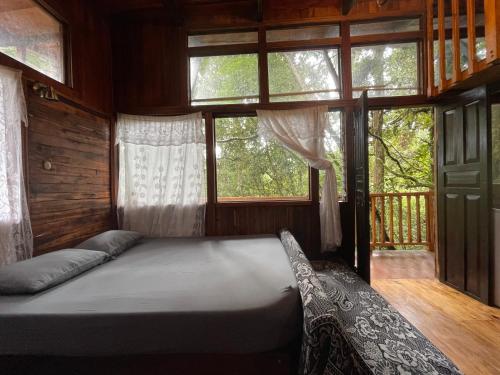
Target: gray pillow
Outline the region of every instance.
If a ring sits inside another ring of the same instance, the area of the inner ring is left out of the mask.
[[[136,244],[144,236],[137,232],[120,230],[109,230],[111,231],[104,232],[85,241],[76,246],[76,248],[83,249],[102,251],[112,256],[116,256]]]
[[[85,251],[73,249],[66,249],[45,254],[23,261],[0,267],[0,294],[33,294],[64,282],[104,262],[109,259],[109,255],[100,251]]]

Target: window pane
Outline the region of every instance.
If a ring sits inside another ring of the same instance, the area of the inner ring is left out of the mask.
[[[258,43],[258,32],[242,32],[240,33],[228,33],[214,34],[192,35],[188,36],[188,47],[200,47],[209,46],[228,45]]]
[[[359,96],[364,89],[368,90],[369,96],[390,96],[415,95],[420,93],[418,68],[418,50],[417,43],[402,43],[398,44],[355,47],[352,48],[352,62],[353,96]]]
[[[216,56],[206,57],[191,57],[190,62],[191,92],[191,105],[214,104],[255,103],[259,102],[258,69],[258,60],[256,54],[243,54],[239,55]]]
[[[434,84],[435,86],[439,86],[440,80],[440,47],[439,40],[434,40],[433,42],[434,72]]]
[[[275,142],[267,142],[257,134],[257,117],[238,117],[236,118],[217,118],[215,122],[217,173],[217,193],[220,201],[239,200],[290,199],[307,199],[309,194],[309,182],[308,165],[304,159]]]
[[[63,26],[51,15],[32,0],[3,0],[0,9],[0,52],[5,54],[42,73],[60,82],[64,82],[64,77]]]
[[[298,28],[288,29],[282,29],[268,30],[266,33],[266,38],[267,42],[296,41],[333,38],[340,36],[340,29],[338,25],[320,25],[316,26],[311,26]]]
[[[300,51],[268,53],[269,86],[270,102],[291,101],[319,100],[336,99],[340,98],[341,85],[339,67],[339,53],[338,49],[325,49],[321,50]]]
[[[467,16],[467,0],[459,0],[459,20],[460,44],[460,66],[462,71],[468,70],[468,39]]]
[[[439,86],[440,80],[440,46],[438,30],[439,30],[439,26],[438,7],[437,0],[433,1],[433,52],[434,74],[434,84],[436,87]]]
[[[333,163],[336,172],[339,200],[344,200],[346,196],[345,179],[345,171],[344,167],[345,163],[345,152],[344,129],[342,117],[342,112],[338,111],[329,113],[329,126],[326,128],[324,145],[327,158]],[[324,171],[320,171],[320,186],[323,186],[325,175]],[[320,196],[322,191],[320,188]]]
[[[382,22],[375,22],[365,23],[351,24],[350,28],[350,32],[351,36],[382,34],[404,32],[411,32],[420,30],[420,20],[417,18],[413,19],[409,19],[397,20]]]

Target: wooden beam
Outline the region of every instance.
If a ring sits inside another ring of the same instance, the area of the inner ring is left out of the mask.
[[[343,0],[342,3],[342,15],[347,15],[351,10],[354,6],[356,2],[356,0]]]
[[[176,26],[182,26],[184,23],[184,10],[180,0],[162,0],[162,2],[167,11],[168,17],[172,24]]]
[[[452,34],[453,56],[453,69],[452,82],[454,83],[461,80],[461,63],[460,59],[461,55],[460,36],[460,7],[459,0],[452,0],[451,9],[452,7]]]
[[[260,22],[263,20],[263,0],[257,0],[257,21]]]

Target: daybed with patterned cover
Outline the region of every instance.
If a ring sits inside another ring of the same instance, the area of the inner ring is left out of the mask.
[[[279,235],[290,259],[300,291],[303,303],[303,337],[299,373],[308,375],[313,374],[374,374],[387,375],[398,374],[402,375],[415,374],[460,374],[459,369],[420,332],[400,314],[383,298],[346,265],[330,262],[309,262],[291,233],[284,229]]]

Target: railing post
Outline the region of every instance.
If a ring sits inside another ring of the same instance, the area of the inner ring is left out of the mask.
[[[371,248],[402,245],[408,246],[415,245],[422,245],[427,246],[430,251],[434,251],[435,247],[433,191],[428,192],[400,193],[374,193],[370,195],[371,208]],[[377,227],[377,210],[380,201],[380,221]],[[388,214],[389,212],[388,224],[386,217],[386,199],[388,199]],[[393,207],[395,198],[397,199],[397,208]],[[397,223],[395,223],[395,212],[397,209]],[[412,213],[414,201],[415,203],[415,214]],[[405,229],[403,229],[403,220],[406,219]],[[413,231],[413,225],[417,226],[414,235]],[[397,241],[395,237],[395,231],[398,232]],[[403,205],[405,205],[406,212],[403,212]],[[386,232],[386,222],[388,225],[388,232]],[[422,234],[425,229],[425,238]],[[424,200],[422,209],[422,196]]]
[[[429,192],[429,221],[430,225],[429,236],[430,241],[429,242],[429,251],[435,251],[435,226],[434,228],[435,223],[434,218],[435,220],[434,213],[435,213],[434,208],[434,196],[433,192]]]

